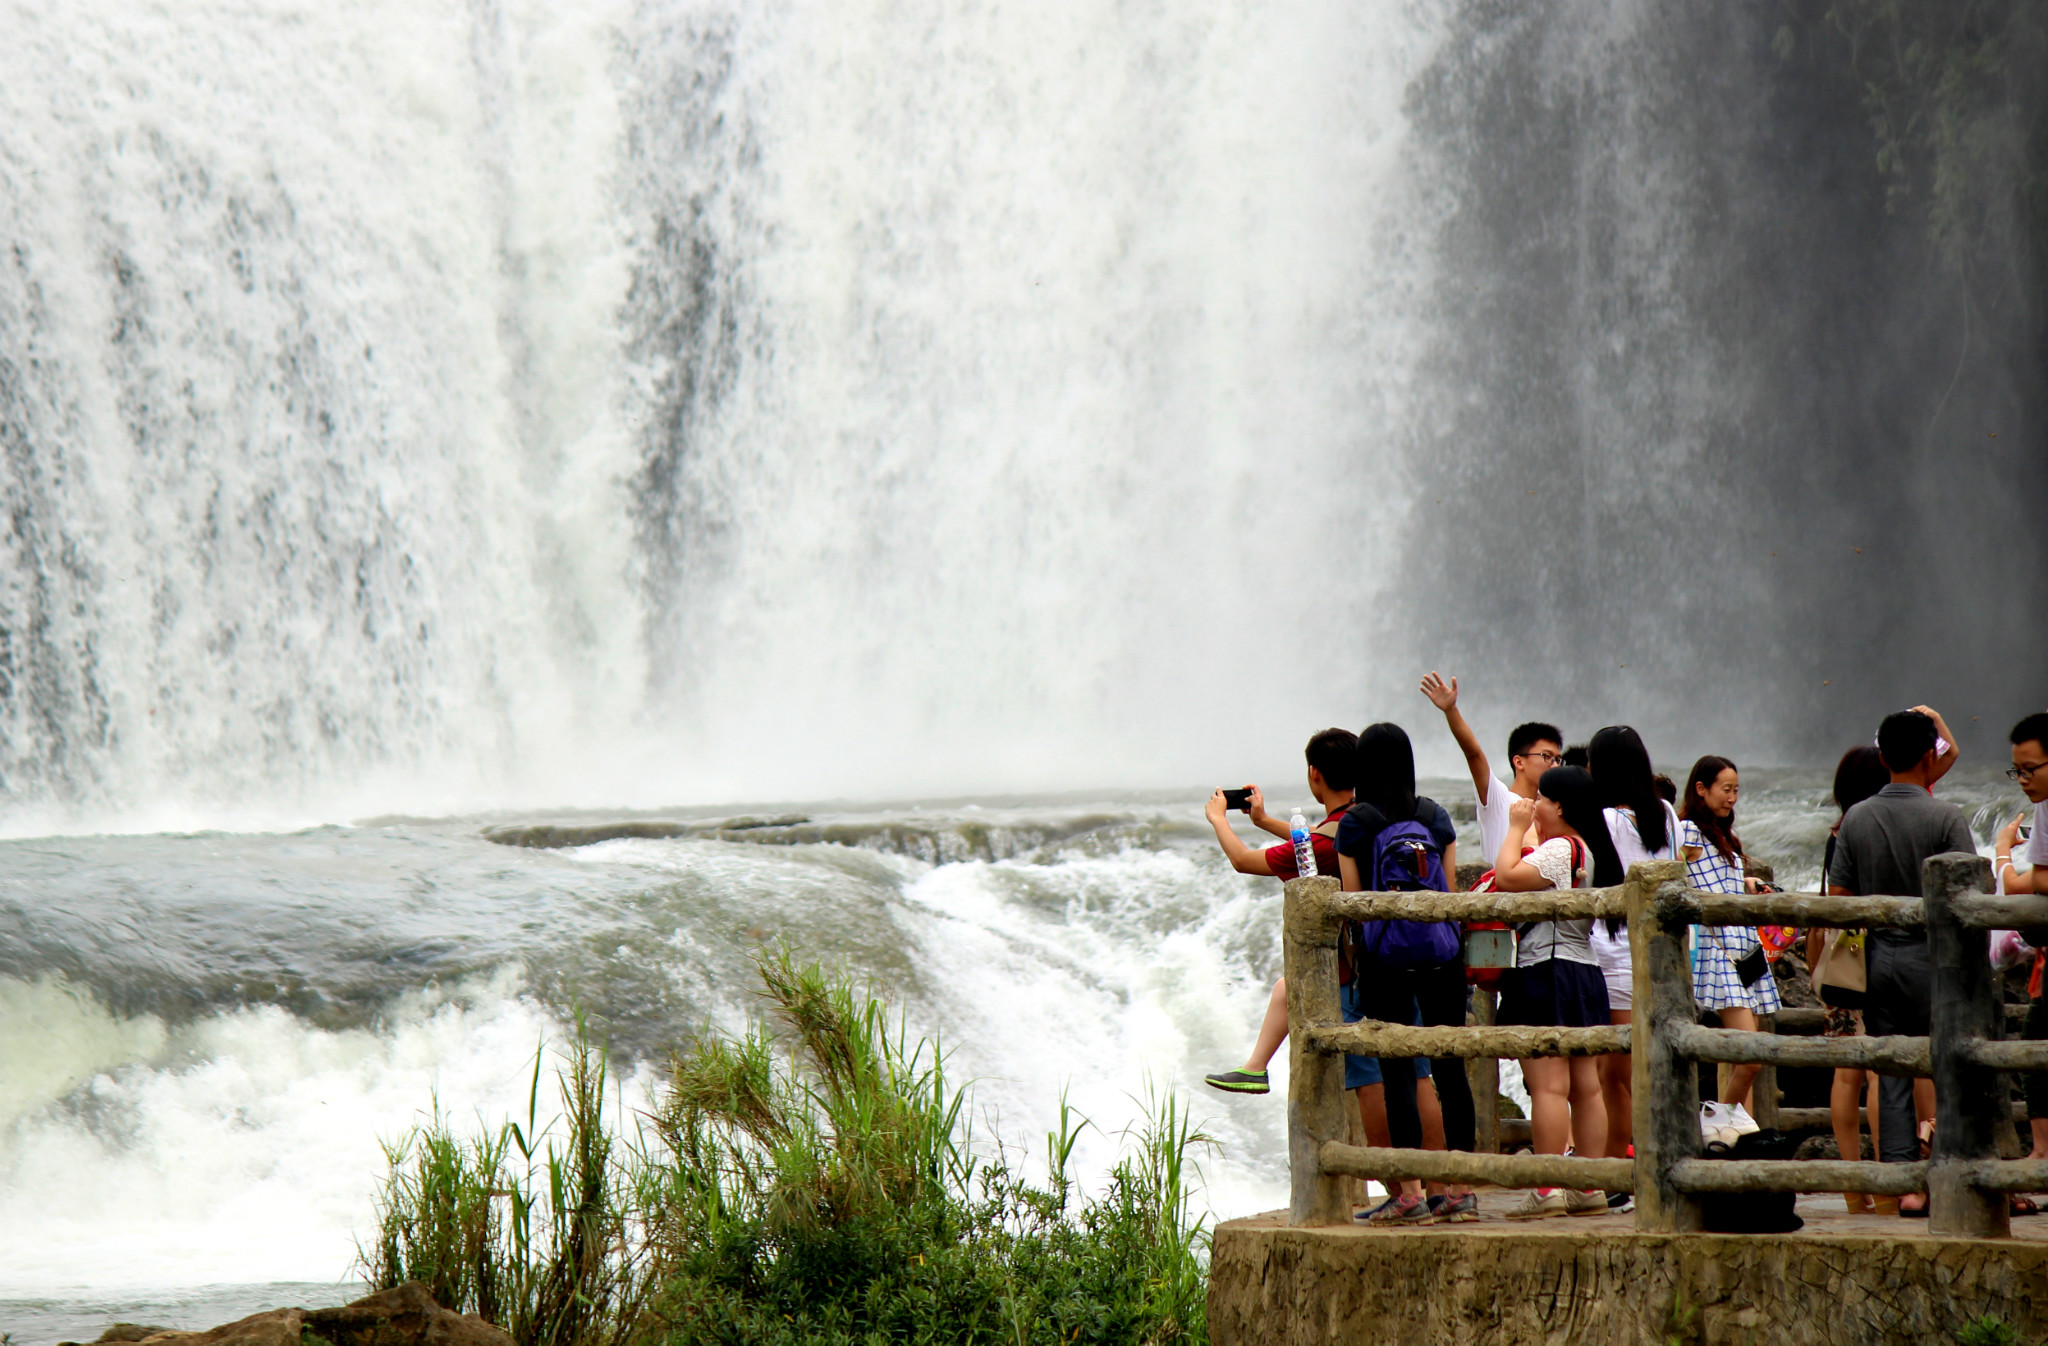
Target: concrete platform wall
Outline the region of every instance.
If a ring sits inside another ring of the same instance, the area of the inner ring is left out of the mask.
[[[1223,1223],[1216,1230],[1208,1299],[1210,1335],[1216,1346],[1309,1346],[1398,1343],[1402,1346],[1608,1346],[1779,1343],[1789,1346],[1865,1346],[1885,1342],[1948,1343],[1964,1324],[1988,1312],[2003,1318],[2029,1343],[2048,1336],[2048,1240],[1968,1241],[1901,1234],[1641,1235],[1604,1219],[1592,1230],[1567,1220],[1398,1230],[1290,1229],[1280,1213]]]

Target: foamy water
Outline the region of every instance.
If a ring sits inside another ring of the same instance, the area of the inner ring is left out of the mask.
[[[1099,1179],[1150,1096],[1179,1090],[1218,1147],[1204,1156],[1197,1207],[1220,1219],[1285,1204],[1283,1051],[1268,1098],[1218,1096],[1199,1079],[1241,1061],[1279,967],[1280,885],[1228,871],[1191,795],[820,812],[806,827],[842,840],[768,844],[776,829],[754,829],[755,840],[621,839],[552,852],[492,844],[479,823],[400,823],[270,834],[71,838],[0,843],[0,1285],[0,1326],[29,1346],[150,1308],[193,1327],[278,1299],[342,1298],[385,1166],[380,1148],[434,1108],[482,1127],[522,1113],[536,1048],[562,1042],[575,1008],[589,1014],[619,1061],[623,1105],[646,1098],[660,1053],[700,1031],[739,1031],[759,1012],[750,959],[770,940],[871,982],[917,1032],[943,1041],[955,1080],[972,1082],[978,1143],[1004,1142],[1030,1162],[1064,1097],[1092,1123],[1076,1151],[1082,1174]],[[1750,847],[1794,883],[1809,883],[1832,815],[1818,773],[1753,773],[1741,816]],[[1986,834],[2008,804],[2003,782],[1980,770],[1944,787]],[[1459,813],[1469,813],[1469,784],[1429,787]]]

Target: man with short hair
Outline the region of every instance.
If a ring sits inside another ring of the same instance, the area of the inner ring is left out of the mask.
[[[2048,711],[2025,715],[2010,732],[2012,766],[2005,773],[2020,786],[2031,807],[1999,830],[1994,840],[1994,874],[2007,893],[2048,893]],[[2029,1158],[2048,1159],[2048,1072],[2030,1072],[2024,1079],[2032,1145]],[[2043,957],[2037,950],[2029,976],[2028,992],[2030,1003],[2023,1036],[2029,1040],[2048,1040],[2048,1004],[2043,997]],[[2020,870],[2013,863],[2016,856],[2025,856],[2031,868]],[[2030,943],[2040,938],[2040,931],[2027,931]],[[2031,823],[2031,836],[2022,838],[2020,830]]]
[[[2012,766],[2005,773],[2020,786],[2031,807],[1999,830],[1994,842],[1994,872],[2009,893],[2048,893],[2048,712],[2037,712],[2020,719],[2010,733]],[[2031,825],[2024,851],[2031,868],[2022,872],[2012,865],[2013,857],[2021,852],[2021,828]]]
[[[1481,853],[1489,861],[1498,854],[1508,831],[1508,814],[1513,797],[1538,798],[1537,783],[1545,770],[1563,763],[1562,733],[1554,724],[1531,722],[1515,727],[1506,743],[1512,779],[1505,787],[1496,779],[1478,739],[1458,708],[1458,679],[1454,676],[1446,683],[1434,669],[1422,679],[1421,690],[1444,715],[1447,725],[1466,759],[1478,799],[1477,815],[1482,837]]]
[[[1922,868],[1928,857],[1955,852],[1975,855],[1975,844],[1960,810],[1931,796],[1931,786],[1954,762],[1954,749],[1940,750],[1939,716],[1918,708],[1888,715],[1878,728],[1878,747],[1892,780],[1877,793],[1849,809],[1841,821],[1833,863],[1827,878],[1830,894],[1922,896]],[[1930,977],[1925,929],[1873,928],[1866,941],[1867,1000],[1864,1023],[1870,1036],[1925,1036],[1929,1031]],[[1912,1079],[1884,1074],[1880,1084],[1881,1161],[1910,1162],[1919,1157]],[[1925,1217],[1925,1196],[1909,1195],[1900,1200],[1901,1216]]]
[[[1309,789],[1326,813],[1324,819],[1311,830],[1310,840],[1318,875],[1338,877],[1340,861],[1335,846],[1336,830],[1352,800],[1357,748],[1357,736],[1342,728],[1329,728],[1311,737],[1305,750]],[[1288,1026],[1284,978],[1276,981],[1251,1054],[1240,1069],[1205,1076],[1206,1083],[1225,1092],[1265,1094],[1270,1088],[1267,1066],[1286,1036]],[[1213,792],[1204,810],[1222,850],[1236,872],[1288,880],[1300,876],[1291,840],[1256,850],[1239,838],[1229,824],[1226,793],[1220,788]],[[1256,827],[1284,838],[1291,838],[1287,824],[1266,812],[1263,794],[1257,785],[1247,785],[1250,818]],[[1356,1077],[1358,1070],[1349,1068],[1347,1073]]]
[[[1340,864],[1335,842],[1336,831],[1353,799],[1358,737],[1349,731],[1332,727],[1313,736],[1305,749],[1309,788],[1326,815],[1311,831],[1310,838],[1318,875],[1338,877]],[[1221,788],[1212,793],[1205,810],[1223,852],[1236,872],[1288,880],[1299,876],[1287,822],[1266,812],[1263,794],[1255,784],[1245,786],[1250,793],[1248,813],[1254,826],[1287,840],[1261,850],[1249,846],[1230,828],[1226,798]],[[1285,979],[1276,980],[1251,1054],[1239,1069],[1206,1075],[1204,1082],[1227,1093],[1264,1094],[1270,1091],[1268,1067],[1288,1033]],[[1381,1069],[1377,1058],[1346,1054],[1344,1087],[1355,1094],[1369,1144],[1390,1145]],[[1432,1088],[1417,1093],[1426,1134],[1441,1148],[1443,1119]],[[1419,1080],[1429,1079],[1429,1064],[1418,1062]],[[1356,1019],[1355,1006],[1347,1003],[1346,1018]],[[1350,1002],[1355,988],[1346,985],[1343,997]]]
[[[1341,728],[1328,728],[1311,737],[1305,749],[1309,790],[1325,812],[1325,818],[1310,831],[1318,875],[1337,876],[1339,863],[1334,839],[1340,818],[1352,802],[1357,736]],[[1223,852],[1237,872],[1289,880],[1300,876],[1287,822],[1266,812],[1262,790],[1249,784],[1249,817],[1254,826],[1283,839],[1281,843],[1257,851],[1241,840],[1229,826],[1227,803],[1223,789],[1214,790],[1205,810]]]

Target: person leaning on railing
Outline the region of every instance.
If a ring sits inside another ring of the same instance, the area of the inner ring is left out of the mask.
[[[1695,762],[1683,791],[1681,834],[1689,886],[1702,891],[1732,894],[1758,891],[1757,880],[1745,876],[1746,854],[1734,829],[1734,815],[1739,796],[1739,772],[1728,758],[1708,754]],[[1754,925],[1700,926],[1693,961],[1693,980],[1697,1008],[1717,1014],[1722,1028],[1754,1032],[1762,1015],[1775,1014],[1783,1004],[1760,939]],[[1728,1106],[1736,1129],[1744,1133],[1757,1129],[1746,1105],[1762,1066],[1749,1062],[1732,1068],[1720,1102]],[[1703,1108],[1703,1125],[1714,1112]]]
[[[1353,774],[1356,768],[1357,738],[1350,731],[1333,727],[1314,734],[1304,749],[1308,789],[1325,811],[1325,818],[1311,830],[1311,848],[1319,875],[1336,877],[1338,869],[1334,835],[1353,797]],[[1204,808],[1227,862],[1239,873],[1277,878],[1283,882],[1300,877],[1287,823],[1266,812],[1263,793],[1255,784],[1244,787],[1248,793],[1248,815],[1254,826],[1283,840],[1262,849],[1249,846],[1230,827],[1225,790],[1216,788]],[[1210,1086],[1226,1092],[1260,1095],[1270,1092],[1268,1065],[1288,1035],[1285,978],[1275,980],[1250,1056],[1238,1069],[1205,1076]],[[1367,1073],[1368,1058],[1347,1058],[1347,1076],[1355,1078]],[[1377,1063],[1371,1063],[1371,1083],[1377,1083]]]
[[[1677,815],[1658,792],[1651,758],[1639,734],[1631,726],[1619,725],[1600,728],[1588,742],[1587,759],[1606,828],[1618,859],[1618,872],[1624,876],[1634,863],[1679,859]],[[1633,1011],[1633,971],[1629,937],[1623,919],[1603,917],[1591,926],[1591,946],[1601,965],[1608,992],[1611,1022],[1618,1025],[1631,1023]],[[1607,1155],[1620,1158],[1633,1152],[1632,1055],[1612,1052],[1597,1058],[1608,1125]],[[1630,1196],[1617,1192],[1610,1203],[1617,1212],[1632,1209]]]
[[[1367,726],[1359,735],[1354,799],[1335,837],[1344,891],[1447,891],[1456,885],[1456,828],[1438,803],[1416,793],[1412,745],[1403,729],[1387,721]],[[1464,1026],[1469,998],[1458,928],[1433,922],[1376,921],[1351,927],[1352,983],[1366,1018],[1401,1024],[1417,1011],[1424,1027]],[[1425,1202],[1422,1183],[1408,1180],[1392,1201],[1369,1217],[1380,1224],[1463,1222],[1478,1218],[1477,1199],[1466,1186],[1450,1185],[1433,1206]],[[1468,1152],[1474,1148],[1477,1120],[1463,1059],[1446,1056],[1432,1061],[1447,1148]],[[1424,1145],[1414,1060],[1381,1058],[1387,1120],[1393,1146],[1418,1149]]]
[[[1864,971],[1865,932],[1858,930],[1815,929],[1808,930],[1806,952],[1813,988],[1826,1010],[1824,1036],[1835,1038],[1864,1036],[1863,1006],[1867,999]],[[1862,1159],[1860,1108],[1867,1108],[1874,1154],[1878,1149],[1882,1121],[1877,1073],[1849,1067],[1834,1070],[1830,1098],[1830,1117],[1839,1159]],[[1841,819],[1851,807],[1876,794],[1891,779],[1880,754],[1874,745],[1862,744],[1848,749],[1839,761],[1831,792],[1839,814],[1827,840],[1823,863],[1823,886],[1838,844]],[[1897,1197],[1845,1191],[1846,1208],[1853,1213],[1897,1214]],[[1916,1092],[1924,1084],[1928,1111],[1932,1108],[1931,1081],[1915,1081]]]
[[[1926,859],[1949,852],[1975,853],[1975,844],[1964,817],[1954,805],[1932,798],[1932,786],[1956,761],[1956,750],[1936,715],[1923,706],[1887,716],[1879,727],[1877,745],[1892,780],[1874,796],[1850,808],[1842,822],[1828,880],[1830,894],[1922,896],[1922,868]],[[1930,1030],[1930,971],[1925,928],[1871,929],[1866,940],[1866,1025],[1871,1036],[1927,1036]],[[1919,1158],[1913,1079],[1885,1074],[1880,1082],[1880,1160],[1909,1163]],[[1906,1218],[1925,1218],[1927,1210],[1925,1195],[1902,1196],[1898,1213]]]
[[[1623,876],[1587,771],[1562,765],[1542,773],[1537,801],[1516,798],[1511,807],[1508,833],[1495,860],[1495,891],[1524,892],[1619,884]],[[1610,1023],[1606,983],[1590,944],[1590,920],[1552,920],[1527,923],[1517,928],[1516,965],[1503,980],[1497,1020],[1502,1025],[1592,1027]],[[1607,1126],[1596,1057],[1544,1057],[1520,1062],[1531,1099],[1532,1151],[1541,1154],[1562,1154],[1570,1140],[1581,1158],[1603,1158]],[[1608,1197],[1602,1192],[1538,1188],[1507,1215],[1511,1220],[1608,1213]],[[1541,843],[1525,853],[1520,840],[1533,822]]]
[[[2048,712],[2037,712],[2020,719],[2010,733],[2012,765],[2005,774],[2020,786],[2031,807],[2002,827],[1994,838],[1994,874],[2005,893],[2048,893]],[[2048,1159],[2048,1072],[2028,1073],[2025,1088],[2032,1143],[2029,1159]],[[2029,977],[2029,1007],[2023,1035],[2030,1040],[2048,1039],[2048,1007],[2043,1000],[2043,957],[2037,951]],[[2042,940],[2045,932],[2027,931],[2029,944]],[[2020,870],[2013,861],[2023,854],[2031,867]],[[2030,835],[2023,840],[2020,829],[2032,823]]]

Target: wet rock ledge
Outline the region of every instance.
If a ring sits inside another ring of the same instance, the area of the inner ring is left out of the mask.
[[[172,1330],[132,1324],[114,1324],[92,1346],[110,1346],[114,1343],[146,1343],[150,1346],[512,1346],[511,1336],[473,1315],[461,1315],[440,1306],[420,1282],[410,1282],[340,1307],[316,1310],[280,1307],[202,1332]]]

